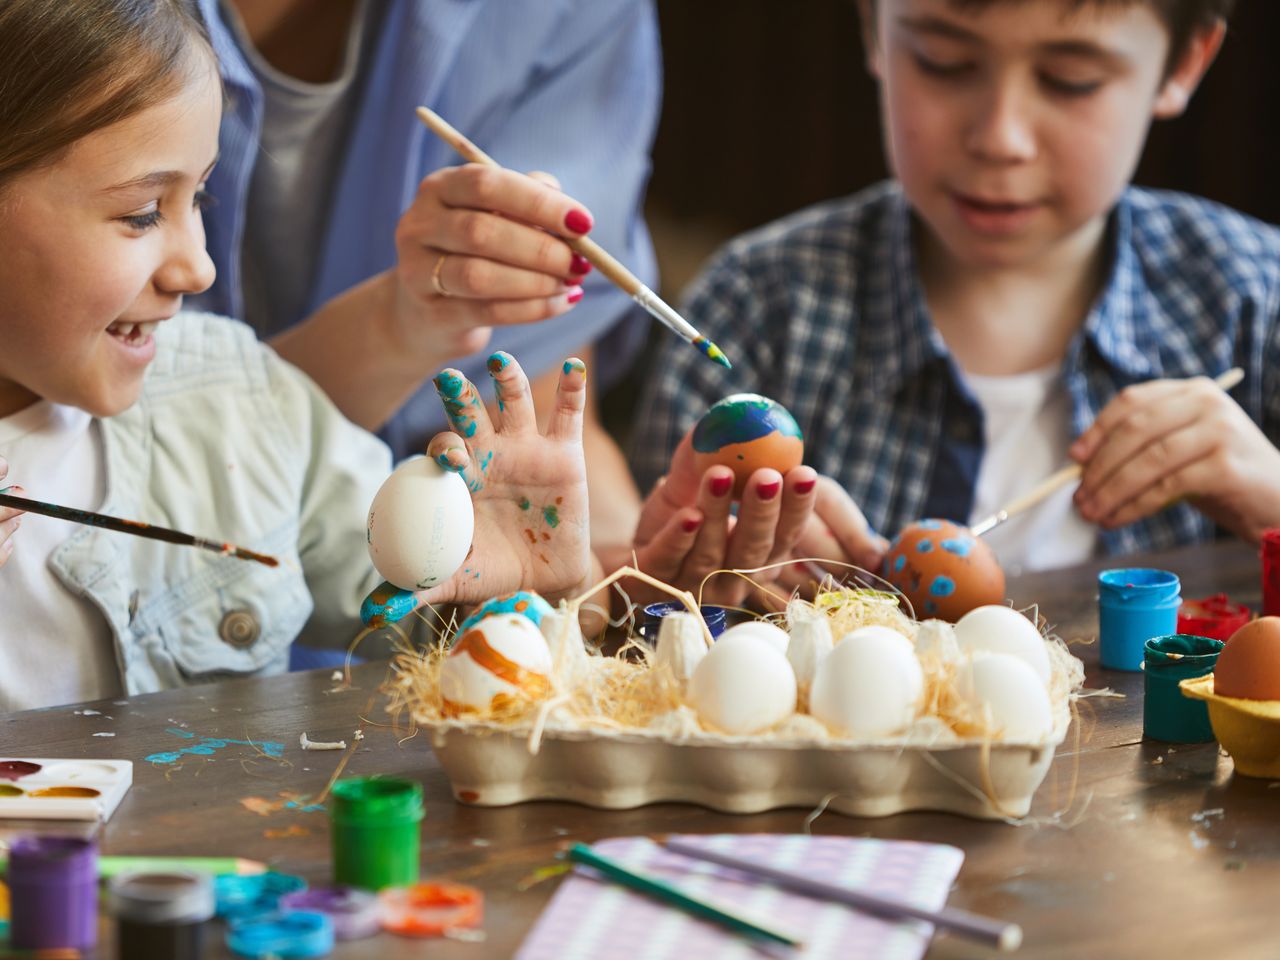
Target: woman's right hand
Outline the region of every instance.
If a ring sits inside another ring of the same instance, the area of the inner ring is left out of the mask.
[[[0,506],[0,566],[4,565],[11,555],[14,548],[14,535],[20,526],[22,511],[12,508]],[[8,473],[8,463],[0,456],[0,488],[16,496],[24,494],[23,488],[19,487],[4,488],[4,482]]]

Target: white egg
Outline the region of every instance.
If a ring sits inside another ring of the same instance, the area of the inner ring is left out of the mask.
[[[788,647],[789,639],[787,632],[775,624],[764,620],[751,620],[736,625],[724,631],[717,641],[722,643],[724,639],[734,636],[750,635],[758,637],[768,642],[781,652],[785,653]]]
[[[982,651],[1012,654],[1023,659],[1047,686],[1050,678],[1050,663],[1045,642],[1035,624],[1021,613],[1009,607],[1000,605],[988,605],[976,608],[963,616],[955,625],[955,636],[961,652],[972,654]]]
[[[370,507],[367,522],[368,551],[375,567],[384,579],[403,590],[421,590],[444,582],[461,566],[470,549],[474,531],[474,512],[469,492],[461,475],[446,470],[429,457],[415,457],[404,462],[383,482]]]
[[[441,666],[440,689],[444,711],[448,716],[471,712],[485,713],[501,706],[504,701],[520,698],[541,699],[548,694],[552,659],[546,640],[530,620],[520,614],[496,614],[482,620],[457,638]]]
[[[691,613],[676,611],[668,614],[662,618],[654,653],[654,667],[667,669],[682,686],[690,679],[695,669],[707,654],[708,648],[701,619]]]
[[[810,692],[810,713],[836,731],[853,738],[871,738],[891,736],[905,730],[914,720],[924,689],[923,672],[910,641],[896,631],[880,626],[867,626],[846,634],[819,667]]]
[[[796,617],[792,622],[786,656],[795,674],[800,689],[805,690],[811,685],[821,663],[831,652],[834,646],[829,620],[822,614]]]
[[[725,733],[738,735],[759,732],[774,726],[794,712],[797,694],[795,677],[783,653],[770,640],[748,633],[733,635],[727,630],[697,665],[689,681],[686,699],[704,724]]]
[[[984,727],[990,736],[1007,741],[1036,743],[1043,742],[1053,730],[1053,718],[1048,692],[1033,668],[1023,658],[1007,653],[979,653],[961,665],[956,676],[956,687],[959,697],[968,707],[970,717]]]

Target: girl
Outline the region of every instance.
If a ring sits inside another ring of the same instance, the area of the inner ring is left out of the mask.
[[[343,646],[357,634],[359,601],[378,581],[366,554],[363,514],[392,463],[381,443],[345,420],[312,382],[257,342],[251,329],[219,317],[180,312],[183,297],[205,290],[215,279],[199,213],[216,156],[222,97],[215,61],[200,19],[184,0],[7,0],[0,10],[0,363],[0,483],[22,482],[12,493],[222,537],[282,559],[276,569],[0,508],[0,711],[160,689],[230,675],[283,669],[293,639]],[[469,437],[439,433],[427,451],[472,481],[478,543],[465,575],[417,597],[418,601],[475,601],[522,585],[553,597],[581,586],[588,572],[585,480],[580,436],[585,374],[580,364],[566,362],[547,435],[537,434],[528,383],[518,364],[501,354],[490,365],[504,409],[495,426],[477,402]],[[521,505],[557,499],[559,521],[551,544],[523,546],[511,521]],[[437,379],[453,408],[476,389],[448,372]],[[533,550],[554,551],[555,563],[539,563]]]

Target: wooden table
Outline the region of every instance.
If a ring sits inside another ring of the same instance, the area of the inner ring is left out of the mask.
[[[1280,956],[1280,927],[1276,904],[1280,881],[1280,783],[1238,778],[1215,744],[1175,747],[1141,739],[1141,675],[1098,670],[1095,644],[1072,647],[1088,666],[1087,687],[1113,687],[1127,698],[1087,700],[1094,718],[1069,734],[1037,796],[1032,818],[1048,818],[1065,805],[1072,777],[1079,780],[1070,808],[1054,824],[1014,826],[927,812],[864,820],[826,813],[814,822],[814,832],[944,842],[967,853],[950,904],[1021,923],[1026,936],[1021,956],[1069,958],[1211,956],[1215,959]],[[361,717],[386,722],[377,688],[384,670],[372,665],[355,670],[353,688],[338,691],[329,671],[227,682],[91,705],[103,715],[86,715],[69,706],[0,717],[0,752],[21,756],[128,758],[135,762],[135,784],[101,835],[102,851],[114,854],[236,855],[269,861],[276,868],[320,883],[329,879],[327,814],[275,805],[291,796],[315,797],[329,780],[343,754],[300,750],[300,733],[314,740],[350,739]],[[423,736],[401,742],[390,728],[366,725],[367,736],[344,769],[347,775],[392,774],[420,779],[427,793],[421,860],[426,874],[481,886],[486,893],[485,943],[405,941],[388,936],[338,947],[337,958],[511,957],[554,890],[556,879],[525,887],[565,841],[658,832],[799,831],[809,810],[791,809],[747,816],[725,815],[675,803],[613,813],[549,801],[490,810],[457,804]],[[1223,591],[1256,607],[1260,591],[1257,552],[1235,544],[1134,558],[1131,565],[1154,565],[1180,573],[1185,598]],[[1036,603],[1064,638],[1088,640],[1096,635],[1095,565],[1023,577],[1010,584],[1017,605]],[[283,743],[280,762],[240,743],[163,764],[143,759],[198,742],[190,736]],[[987,956],[988,951],[944,935],[934,939],[929,958]],[[229,956],[220,942],[211,956]]]

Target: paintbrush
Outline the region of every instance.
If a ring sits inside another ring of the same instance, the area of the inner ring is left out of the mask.
[[[1060,488],[1081,476],[1084,467],[1079,464],[1073,464],[1056,472],[1001,509],[971,526],[969,531],[976,537],[983,536],[1012,517],[1038,504]],[[1215,384],[1224,391],[1228,391],[1243,381],[1244,373],[1240,367],[1232,367],[1214,379]]]
[[[731,368],[731,363],[717,345],[703,336],[674,309],[610,254],[588,237],[564,237],[565,242],[575,251],[592,263],[604,276],[629,295],[651,315],[672,331],[695,347],[711,360],[726,368]],[[500,165],[436,113],[425,106],[419,106],[416,111],[419,118],[427,127],[469,162],[493,166]]]
[[[893,920],[919,919],[951,932],[969,937],[1004,951],[1016,950],[1020,946],[1023,934],[1019,925],[987,918],[958,909],[944,907],[937,910],[929,910],[877,895],[815,880],[803,875],[786,871],[711,850],[673,838],[667,838],[662,844],[669,850],[682,855],[718,864],[767,881],[781,888],[794,891],[813,898],[842,903]]]
[[[27,512],[171,543],[193,546],[240,559],[255,561],[271,567],[279,566],[279,561],[273,557],[248,550],[229,543],[214,541],[178,531],[141,522],[122,519],[79,509],[62,506],[10,495],[6,491],[13,488],[2,488],[0,492],[0,505]]]

